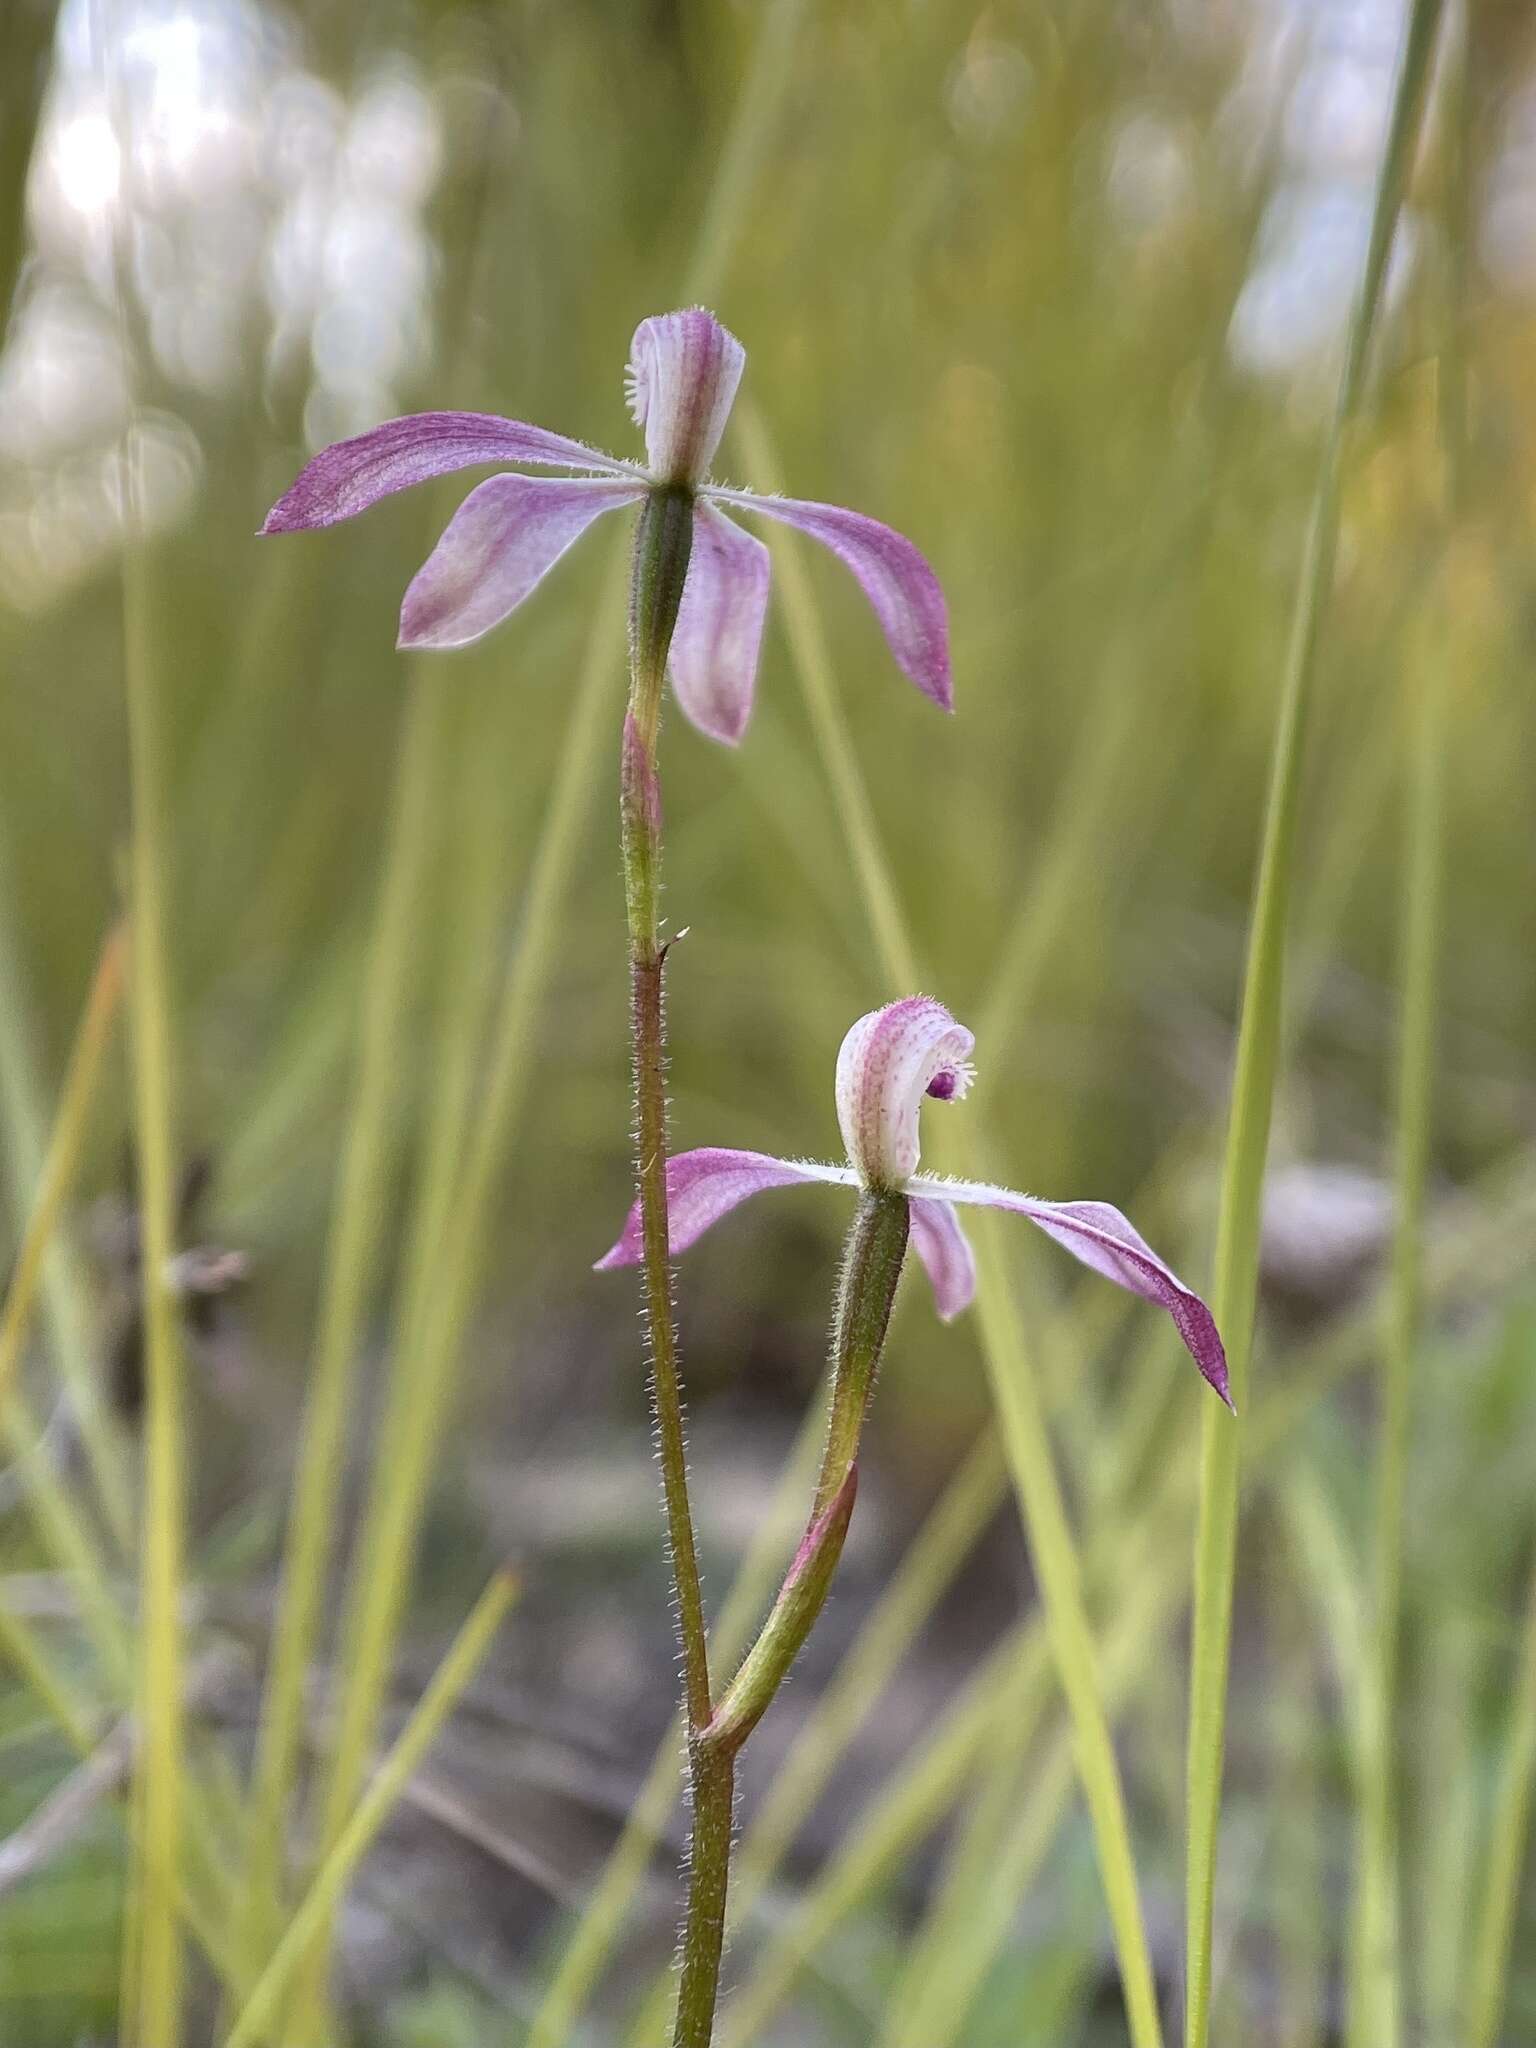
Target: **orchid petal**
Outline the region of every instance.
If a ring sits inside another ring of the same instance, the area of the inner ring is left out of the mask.
[[[1167,1310],[1202,1375],[1225,1403],[1231,1406],[1227,1367],[1223,1345],[1210,1311],[1201,1298],[1185,1286],[1143,1240],[1123,1214],[1109,1204],[1093,1201],[1053,1203],[1031,1198],[1002,1187],[918,1175],[907,1184],[908,1195],[937,1201],[1001,1208],[1024,1215],[1080,1261],[1132,1293]]]
[[[708,736],[731,746],[740,741],[750,716],[771,576],[768,548],[702,500],[696,506],[687,575],[670,650],[670,667],[674,693],[686,717]]]
[[[710,496],[798,528],[823,544],[852,572],[873,608],[898,665],[926,696],[946,711],[954,709],[946,601],[935,573],[918,549],[902,535],[872,519],[842,507],[712,488]]]
[[[969,1306],[975,1294],[976,1274],[973,1252],[950,1202],[916,1198],[910,1202],[911,1241],[932,1283],[938,1313],[942,1321],[949,1322]]]
[[[268,515],[261,532],[269,534],[329,526],[365,511],[381,498],[443,474],[483,463],[540,465],[621,476],[640,476],[634,467],[536,426],[472,412],[432,412],[401,417],[315,454]]]
[[[846,1035],[839,1052],[836,1077],[837,1113],[848,1157],[867,1186],[898,1188],[915,1172],[919,1159],[919,1109],[926,1093],[948,1100],[965,1096],[973,1074],[967,1059],[974,1045],[973,1035],[939,1002],[921,996],[902,999],[859,1019]]]
[[[491,478],[470,493],[406,592],[401,612],[399,646],[449,648],[473,642],[509,615],[596,518],[645,496],[644,483],[598,479],[534,479],[510,473]]]
[[[858,1180],[850,1169],[817,1163],[789,1161],[751,1151],[723,1148],[702,1148],[669,1158],[666,1170],[670,1252],[675,1255],[689,1249],[712,1225],[754,1195],[770,1189],[810,1181],[856,1186]],[[641,1207],[638,1201],[631,1208],[622,1233],[615,1245],[596,1263],[596,1271],[640,1264],[643,1254]]]
[[[644,430],[650,470],[658,482],[696,484],[702,481],[719,444],[745,366],[746,354],[740,343],[706,310],[698,308],[644,320],[634,333],[625,385],[632,416]]]

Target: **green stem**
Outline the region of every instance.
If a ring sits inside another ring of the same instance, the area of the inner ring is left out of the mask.
[[[891,1315],[911,1230],[908,1198],[896,1191],[865,1190],[848,1236],[834,1319],[829,1416],[821,1467],[807,1531],[768,1619],[723,1698],[709,1728],[689,1746],[695,1765],[693,1885],[684,1944],[684,1973],[675,2043],[708,2043],[713,2021],[732,1841],[729,1774],[734,1758],[770,1704],[823,1609],[844,1543],[856,1496],[858,1446]],[[701,1782],[713,1803],[707,1810],[700,1799]],[[724,1801],[725,1826],[719,1827],[719,1802]]]
[[[735,1751],[690,1738],[689,1751],[692,1803],[688,1905],[682,1940],[678,1996],[673,2035],[674,2048],[709,2048],[713,2034],[726,1920],[731,1851],[733,1842]]]
[[[828,1425],[818,1480],[806,1532],[767,1621],[718,1707],[707,1734],[708,1743],[736,1753],[768,1707],[822,1611],[842,1550],[856,1497],[858,1446],[890,1320],[910,1233],[910,1204],[903,1193],[868,1189],[862,1193],[846,1245],[834,1319]]]
[[[849,1462],[840,1489],[825,1510],[811,1522],[767,1620],[722,1699],[703,1740],[711,1747],[735,1755],[768,1707],[823,1608],[842,1551],[857,1492],[857,1464]]]
[[[910,1204],[900,1192],[864,1191],[847,1240],[834,1321],[831,1395],[827,1435],[811,1516],[812,1526],[820,1522],[838,1501],[856,1461],[858,1445],[888,1327],[910,1231]]]
[[[630,695],[621,756],[621,818],[630,961],[636,1172],[642,1216],[644,1298],[650,1343],[650,1376],[681,1650],[693,1815],[687,1911],[682,1940],[674,2048],[708,2048],[712,2033],[723,1943],[733,1816],[734,1768],[731,1756],[701,1740],[712,1716],[706,1628],[688,1485],[678,1348],[672,1307],[666,1174],[667,1130],[664,974],[667,946],[661,942],[659,906],[663,822],[656,752],[666,662],[692,546],[692,495],[685,490],[654,491],[642,508],[636,537],[630,620]]]
[[[1335,570],[1345,443],[1361,394],[1394,232],[1419,130],[1420,110],[1441,10],[1441,0],[1414,0],[1395,86],[1390,129],[1378,177],[1369,245],[1320,469],[1298,591],[1273,755],[1260,862],[1250,930],[1217,1239],[1215,1312],[1227,1345],[1234,1401],[1244,1406],[1257,1286],[1260,1206],[1281,1042],[1284,954],[1306,729],[1324,619]],[[1240,1426],[1226,1411],[1208,1407],[1204,1429],[1190,1688],[1186,1889],[1187,2048],[1205,2048],[1210,2028],[1213,1915],[1238,1509]]]
[[[706,1727],[711,1711],[705,1622],[688,1488],[678,1347],[672,1306],[666,1173],[667,1129],[664,973],[667,948],[660,938],[659,898],[663,819],[655,754],[666,661],[691,549],[692,499],[686,491],[657,491],[643,506],[636,537],[630,620],[631,687],[621,758],[621,819],[630,962],[636,1176],[642,1213],[644,1298],[651,1353],[651,1383],[682,1652],[685,1702],[691,1731]]]

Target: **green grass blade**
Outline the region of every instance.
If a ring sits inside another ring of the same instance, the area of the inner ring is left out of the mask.
[[[298,1767],[305,1720],[305,1691],[324,1607],[340,1466],[364,1322],[378,1273],[380,1220],[392,1162],[404,1007],[411,984],[420,889],[427,862],[446,713],[444,695],[424,683],[408,696],[399,743],[384,875],[363,995],[357,1069],[338,1184],[286,1546],[253,1779],[241,1936],[251,1968],[260,1967],[276,1934],[286,1819]]]
[[[133,1542],[133,1510],[122,1441],[107,1413],[101,1392],[90,1294],[80,1259],[65,1236],[52,1232],[44,1251],[40,1278],[52,1353],[65,1387],[82,1440],[91,1477],[112,1542],[126,1552]],[[58,1141],[48,1126],[49,1107],[24,1009],[21,971],[7,902],[0,901],[0,1103],[5,1121],[4,1169],[17,1210],[26,1213],[47,1173],[47,1154]],[[0,857],[0,888],[10,880]]]
[[[1350,322],[1334,412],[1326,435],[1302,565],[1276,733],[1248,946],[1217,1238],[1213,1308],[1228,1348],[1234,1398],[1241,1416],[1246,1400],[1256,1294],[1261,1199],[1279,1061],[1283,1013],[1283,969],[1306,729],[1335,562],[1345,444],[1360,401],[1391,246],[1419,131],[1420,111],[1440,14],[1440,0],[1414,0],[1394,90],[1391,123],[1377,181],[1370,238],[1358,299]],[[1238,1508],[1241,1420],[1208,1407],[1204,1424],[1187,1759],[1186,1966],[1186,2045],[1205,2048],[1209,2036],[1214,1903]]]
[[[1102,1883],[1115,1937],[1133,2044],[1149,2048],[1161,2040],[1155,1981],[1141,1913],[1126,1805],[1082,1585],[1080,1565],[1050,1450],[1042,1405],[1022,1320],[999,1263],[993,1219],[984,1215],[974,1233],[978,1268],[977,1304],[993,1396],[1003,1426],[1009,1461],[1028,1529],[1059,1676],[1072,1720],[1077,1765],[1094,1830]]]
[[[166,1274],[174,1248],[175,1171],[172,1150],[169,1009],[159,851],[164,797],[153,680],[137,648],[144,623],[136,603],[129,618],[130,742],[134,768],[133,895],[133,996],[137,1149],[140,1175],[146,1384],[139,1705],[146,1733],[142,1748],[137,1854],[142,1944],[136,2038],[148,2048],[174,2048],[181,2036],[181,1960],[174,1891],[183,1816],[181,1602],[184,1499],[180,1340]]]
[[[1026,1624],[1014,1631],[958,1693],[901,1774],[875,1799],[844,1839],[832,1861],[796,1902],[792,1916],[773,1933],[744,1984],[723,2007],[719,2029],[720,2048],[744,2048],[771,2019],[807,1961],[846,1914],[935,1826],[953,1803],[994,1725],[1017,1718],[1042,1691],[1048,1670],[1042,1633]]]
[[[121,999],[125,937],[120,930],[110,934],[101,953],[66,1075],[63,1093],[0,1319],[0,1433],[26,1477],[25,1504],[48,1554],[74,1575],[100,1657],[113,1682],[128,1685],[131,1671],[128,1635],[96,1537],[42,1441],[42,1433],[24,1402],[10,1392],[59,1218],[75,1177],[107,1045]]]
[[[1413,1375],[1421,1323],[1425,1197],[1430,1154],[1443,867],[1444,760],[1448,735],[1447,648],[1436,645],[1422,664],[1410,717],[1412,756],[1401,909],[1401,984],[1394,1186],[1396,1203],[1388,1316],[1381,1363],[1373,1570],[1374,1636],[1369,1687],[1376,1737],[1364,1750],[1349,2006],[1352,2048],[1394,2048],[1403,2032],[1398,1886],[1399,1653],[1404,1518],[1407,1494]]]
[[[1449,739],[1450,671],[1458,655],[1446,559],[1409,667],[1410,700],[1405,708],[1407,792],[1399,910],[1399,1005],[1394,1150],[1395,1211],[1390,1288],[1378,1389],[1379,1434],[1373,1539],[1372,1703],[1377,1740],[1365,1750],[1356,1849],[1357,1878],[1348,1992],[1349,2040],[1355,2048],[1398,2048],[1404,2025],[1400,1818],[1398,1808],[1402,1578],[1415,1366],[1421,1340],[1426,1190],[1432,1149],[1438,983],[1445,859],[1445,758]],[[1470,114],[1463,15],[1454,14],[1441,94],[1449,162],[1446,240],[1451,252],[1438,385],[1446,551],[1455,546],[1450,524],[1460,506],[1464,465],[1465,364],[1461,333],[1465,302],[1465,251],[1473,235],[1466,172]]]
[[[519,1589],[511,1573],[501,1573],[487,1587],[432,1678],[400,1736],[372,1776],[365,1793],[318,1869],[308,1892],[289,1921],[280,1944],[258,1980],[228,2036],[225,2048],[249,2048],[267,2035],[295,1972],[315,1940],[323,1935],[357,1865],[390,1814],[420,1762],[478,1668]]]
[[[227,1844],[216,1843],[199,1808],[189,1809],[185,1865],[176,1875],[177,1910],[204,1950],[210,1964],[232,1990],[240,1988],[235,1963],[224,1936],[224,1899],[229,1861]],[[0,1643],[18,1674],[40,1702],[82,1762],[95,1757],[102,1734],[101,1718],[79,1699],[72,1681],[59,1671],[35,1629],[0,1600]]]
[[[130,393],[119,464],[123,527],[121,563],[123,666],[130,795],[128,862],[131,942],[132,1087],[137,1165],[145,1389],[139,1560],[140,1609],[135,1709],[140,1728],[133,1797],[132,1952],[125,1960],[123,2034],[140,2048],[176,2048],[183,2036],[183,1957],[177,1895],[184,1829],[184,1712],[181,1620],[185,1503],[181,1344],[168,1270],[174,1250],[177,1185],[167,862],[172,817],[168,771],[170,719],[155,661],[149,554],[141,488],[136,346],[127,308],[128,251],[115,228],[110,249],[112,293]],[[100,3],[90,10],[91,50],[112,128],[127,163],[135,145],[123,90],[121,20]]]
[[[1536,1576],[1531,1575],[1519,1661],[1493,1802],[1493,1824],[1484,1862],[1485,1879],[1478,1902],[1469,1976],[1464,2040],[1466,2048],[1496,2048],[1500,2041],[1536,1776]]]
[[[416,1298],[403,1304],[369,1497],[348,1590],[342,1637],[342,1684],[336,1731],[320,1801],[320,1853],[334,1846],[356,1799],[372,1748],[415,1552],[415,1543],[463,1335],[479,1279],[497,1181],[536,1065],[528,1055],[533,1028],[551,964],[558,910],[565,894],[593,787],[590,765],[623,640],[617,623],[624,579],[623,550],[614,550],[573,703],[554,784],[529,879],[523,927],[499,1006],[492,1064],[437,1267],[415,1263]],[[296,1990],[307,2010],[317,1997],[326,1944],[319,1942]],[[439,1198],[434,1191],[425,1198],[435,1215]]]
[[[0,1407],[6,1405],[20,1360],[49,1245],[74,1182],[102,1063],[122,994],[124,935],[119,928],[110,934],[100,956],[65,1079],[62,1098],[32,1206],[17,1254],[0,1318]]]
[[[173,1129],[173,1074],[165,860],[169,813],[165,766],[167,733],[152,656],[153,633],[136,472],[137,455],[130,441],[123,463],[128,535],[124,553],[124,653],[132,798],[130,853],[134,1107],[142,1252],[145,1400],[138,1710],[142,1721],[135,1831],[136,1909],[140,1939],[136,2019],[126,2019],[128,2038],[150,2048],[175,2048],[181,2038],[183,1971],[176,1885],[184,1820],[181,1607],[185,1502],[181,1342],[167,1274],[175,1243],[176,1170]]]
[[[1018,1806],[982,1814],[970,1848],[972,1868],[961,1877],[954,1915],[933,1947],[928,1974],[910,1976],[911,2002],[893,2006],[893,2024],[881,2048],[945,2048],[958,2039],[985,1977],[1014,1924],[1018,1902],[1038,1874],[1068,1810],[1079,1765],[1075,1755],[1075,1732],[1069,1727],[1061,1730],[1020,1781],[1024,1795]],[[1153,1528],[1145,1554],[1152,1559],[1105,1641],[1102,1685],[1106,1706],[1113,1711],[1127,1698],[1171,1618],[1180,1587],[1171,1527]],[[1001,1792],[1008,1781],[1005,1773],[993,1790]]]

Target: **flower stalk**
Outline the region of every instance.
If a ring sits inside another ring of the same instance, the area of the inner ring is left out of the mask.
[[[822,1611],[842,1553],[857,1493],[857,1452],[910,1236],[909,1200],[898,1191],[870,1190],[863,1195],[850,1230],[833,1325],[832,1387],[826,1443],[807,1530],[769,1615],[706,1729],[692,1736],[689,1746],[694,1805],[689,1912],[685,1931],[675,2048],[708,2048],[717,1993],[732,1844],[732,1807],[735,1758],[774,1698]]]
[[[662,811],[657,756],[662,690],[691,551],[693,492],[681,486],[653,491],[642,507],[636,533],[630,614],[630,696],[624,724],[620,772],[622,848],[630,962],[635,1159],[643,1244],[643,1289],[650,1348],[650,1373],[682,1663],[692,1821],[688,1898],[674,2035],[675,2048],[706,2048],[712,2034],[723,1945],[734,1806],[734,1754],[713,1748],[703,1738],[713,1715],[706,1628],[687,1473],[682,1395],[671,1287],[666,1169],[667,1129],[664,976],[667,946],[661,941],[659,903],[662,844]]]
[[[660,938],[659,897],[663,819],[656,756],[662,685],[691,549],[692,502],[687,490],[659,490],[645,501],[637,527],[630,613],[630,695],[624,726],[620,773],[622,842],[630,963],[635,1158],[643,1243],[643,1287],[650,1346],[651,1380],[683,1664],[685,1701],[691,1735],[709,1724],[711,1705],[703,1604],[687,1479],[681,1387],[671,1289],[666,1175],[667,1131],[664,978],[666,949]]]
[[[900,1192],[869,1190],[861,1198],[848,1237],[834,1318],[828,1426],[818,1481],[806,1532],[765,1625],[718,1706],[705,1737],[707,1746],[734,1756],[769,1706],[823,1608],[841,1555],[856,1498],[858,1449],[910,1236],[910,1203]]]
[[[897,1285],[910,1237],[910,1202],[903,1193],[869,1188],[861,1196],[847,1240],[834,1324],[832,1386],[827,1436],[812,1512],[813,1527],[831,1513],[854,1474],[859,1441],[889,1323]]]
[[[702,1592],[688,1483],[681,1379],[671,1292],[664,987],[667,946],[661,936],[662,808],[657,754],[663,686],[693,545],[694,494],[686,483],[658,487],[646,498],[637,524],[630,610],[630,695],[624,723],[620,775],[622,842],[630,965],[637,1207],[651,1380],[682,1661],[692,1819],[687,1900],[673,2048],[709,2048],[718,1996],[733,1838],[735,1757],[778,1691],[824,1605],[839,1561],[856,1496],[858,1447],[910,1235],[910,1202],[897,1188],[869,1187],[862,1192],[849,1235],[834,1319],[832,1385],[826,1440],[806,1534],[759,1637],[717,1707],[713,1703]]]

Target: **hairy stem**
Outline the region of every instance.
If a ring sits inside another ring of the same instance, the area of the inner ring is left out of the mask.
[[[682,1661],[693,1818],[687,1915],[681,1945],[681,1973],[674,2036],[675,2048],[707,2048],[712,2034],[723,1940],[733,1816],[734,1774],[731,1759],[701,1741],[712,1715],[705,1620],[687,1478],[682,1397],[671,1289],[666,1181],[667,1135],[664,974],[667,947],[661,942],[659,908],[662,818],[656,750],[666,663],[691,549],[692,498],[685,489],[653,492],[642,509],[637,533],[630,615],[631,686],[621,756],[621,812],[630,962],[636,1174],[642,1214],[644,1295],[650,1342],[652,1389]]]
[[[910,1232],[910,1206],[905,1194],[870,1190],[863,1192],[847,1241],[833,1324],[830,1409],[820,1473],[806,1532],[765,1624],[720,1703],[706,1736],[708,1746],[736,1754],[771,1702],[823,1609],[841,1554],[856,1498],[858,1447],[890,1319]]]
[[[682,1940],[679,1987],[673,2037],[674,2048],[709,2048],[713,2033],[725,1931],[730,1862],[734,1831],[734,1752],[690,1736],[689,1755],[692,1807],[688,1905]]]
[[[636,1176],[643,1219],[643,1284],[651,1354],[651,1378],[683,1662],[684,1690],[690,1730],[703,1729],[710,1716],[710,1692],[702,1598],[687,1481],[681,1385],[671,1291],[666,1173],[667,1147],[666,1059],[663,983],[667,947],[660,940],[659,899],[662,823],[656,748],[666,658],[686,572],[691,540],[692,502],[685,493],[659,492],[646,501],[638,526],[631,605],[631,687],[621,758],[621,819],[630,962]]]
[[[827,1436],[812,1512],[812,1526],[826,1516],[843,1491],[856,1459],[858,1444],[888,1327],[910,1231],[910,1204],[904,1194],[869,1189],[862,1194],[846,1246],[833,1327],[832,1387]]]

